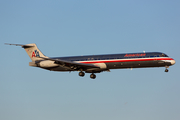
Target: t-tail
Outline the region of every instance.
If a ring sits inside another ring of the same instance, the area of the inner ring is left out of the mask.
[[[20,45],[22,44],[10,44],[6,43],[4,44],[11,45],[20,46],[25,49],[25,50],[30,58],[33,62],[40,60],[41,60],[43,59],[38,57],[40,57],[49,58],[47,57],[37,48],[36,44],[32,43],[33,44]]]

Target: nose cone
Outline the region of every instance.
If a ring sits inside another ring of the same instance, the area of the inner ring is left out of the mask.
[[[171,64],[174,65],[176,63],[175,60],[171,60]]]

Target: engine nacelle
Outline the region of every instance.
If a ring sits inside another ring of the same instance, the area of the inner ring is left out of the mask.
[[[39,64],[40,67],[55,67],[59,65],[57,64],[55,64],[54,61],[46,60],[45,61],[41,61]]]

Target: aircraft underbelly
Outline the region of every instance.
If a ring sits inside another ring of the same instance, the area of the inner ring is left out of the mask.
[[[95,68],[87,69],[86,72],[92,72],[94,71],[99,72],[110,69],[116,69],[131,68],[136,68],[151,67],[159,67],[170,66],[171,64],[170,62],[160,61],[155,60],[153,61],[144,61],[128,62],[116,62],[108,63],[98,64],[96,65],[101,65],[101,68]],[[51,71],[76,71],[78,70],[74,70],[67,67],[57,66],[56,67],[48,68],[43,68]]]

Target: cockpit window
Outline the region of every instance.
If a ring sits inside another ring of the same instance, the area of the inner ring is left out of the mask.
[[[167,55],[162,53],[163,54],[159,56],[161,57],[169,57]]]

